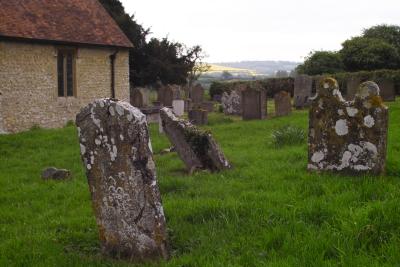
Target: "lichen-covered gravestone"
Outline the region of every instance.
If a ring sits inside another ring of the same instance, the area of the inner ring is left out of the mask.
[[[383,173],[385,168],[387,135],[388,125],[388,109],[383,103],[379,93],[379,87],[374,82],[366,82],[360,85],[354,99],[356,100],[347,102],[343,99],[336,80],[329,77],[322,81],[317,94],[312,100],[312,105],[309,114],[309,160],[308,169],[320,171],[333,171],[352,174],[369,173],[378,175]]]
[[[178,154],[185,164],[190,174],[197,169],[208,169],[212,171],[217,171],[231,168],[231,166],[216,142],[210,133],[197,128],[197,127],[186,121],[178,118],[175,116],[171,109],[167,108],[162,108],[160,111],[161,118],[164,131],[175,148]]]
[[[312,93],[312,86],[313,82],[312,77],[311,77],[307,75],[300,75],[295,78],[294,85],[294,106],[297,108],[303,108],[309,105],[309,98],[311,97]]]
[[[225,115],[241,115],[242,113],[242,105],[241,92],[238,90],[233,90],[230,92],[224,92],[221,98],[221,104]]]
[[[291,98],[289,93],[285,91],[280,91],[274,95],[275,113],[276,116],[285,116],[290,114],[291,112],[292,107],[291,102]]]
[[[155,165],[153,160],[147,124],[145,115],[128,103],[111,99],[99,99],[82,109],[75,119],[78,129],[82,160],[86,170],[94,211],[99,229],[99,233],[102,249],[105,254],[134,261],[154,260],[162,258],[168,258],[166,226],[156,175]]]

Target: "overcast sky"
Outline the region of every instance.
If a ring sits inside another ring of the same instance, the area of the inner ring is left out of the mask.
[[[164,37],[190,45],[200,44],[208,55],[207,62],[220,62],[250,60],[280,60],[301,61],[312,50],[338,50],[345,39],[361,34],[362,29],[378,24],[386,23],[400,25],[400,0],[337,0],[333,1],[319,0],[248,0],[244,1],[230,0],[204,0],[200,1],[184,0],[121,0],[129,14],[134,14],[137,21],[145,27],[150,27],[154,37]]]

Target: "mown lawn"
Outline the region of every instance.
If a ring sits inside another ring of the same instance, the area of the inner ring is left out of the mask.
[[[387,177],[355,177],[311,174],[306,171],[307,159],[307,145],[290,146],[278,149],[271,145],[271,134],[273,130],[288,124],[307,128],[307,111],[298,111],[288,117],[259,121],[243,122],[237,119],[217,114],[211,115],[209,127],[234,166],[233,170],[214,174],[199,172],[189,178],[183,170],[184,166],[175,153],[164,155],[156,155],[161,150],[170,146],[166,138],[158,134],[156,125],[151,125],[151,134],[161,191],[168,225],[173,257],[169,262],[160,262],[161,266],[397,266],[400,262],[400,99],[395,103],[390,104],[390,122],[387,167]],[[0,266],[129,266],[126,262],[108,259],[101,256],[95,221],[91,206],[88,187],[80,160],[76,129],[72,126],[56,130],[34,130],[16,135],[0,136]],[[71,169],[74,179],[64,182],[42,181],[40,177],[41,169],[50,166]]]

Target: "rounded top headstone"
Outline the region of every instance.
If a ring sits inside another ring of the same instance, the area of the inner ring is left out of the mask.
[[[370,81],[365,81],[367,82],[362,83],[359,87],[356,94],[356,97],[363,99],[364,99],[375,96],[379,96],[380,94],[380,89],[378,85],[374,82]]]

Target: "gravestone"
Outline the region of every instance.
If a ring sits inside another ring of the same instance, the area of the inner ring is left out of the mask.
[[[152,152],[147,123],[144,114],[128,103],[112,99],[99,99],[82,109],[76,118],[82,159],[86,172],[94,211],[99,229],[100,239],[103,253],[118,258],[128,259],[134,261],[156,260],[160,258],[168,258],[166,226],[160,194],[157,182],[155,164],[152,157]]]
[[[207,110],[209,112],[213,112],[214,110],[214,102],[212,101],[204,101],[201,105],[201,109]]]
[[[163,108],[160,112],[164,131],[176,150],[179,156],[185,164],[190,174],[197,169],[207,169],[213,171],[218,171],[231,168],[231,166],[211,134],[198,128],[189,122],[178,118],[174,114],[170,108]]]
[[[395,97],[396,95],[394,81],[389,79],[384,79],[377,82],[377,83],[379,86],[380,90],[380,94],[384,101],[395,101]]]
[[[198,84],[191,88],[190,95],[190,99],[191,99],[193,103],[202,103],[203,101],[204,95],[204,91],[203,87],[199,84]]]
[[[291,112],[292,107],[290,94],[288,92],[284,91],[280,91],[274,95],[275,113],[276,116],[285,116],[290,114]]]
[[[221,99],[221,104],[225,115],[241,115],[242,113],[242,103],[241,92],[238,90],[233,90],[230,92],[224,92]]]
[[[384,105],[379,93],[379,86],[373,82],[366,82],[360,85],[356,93],[354,101],[345,101],[342,96],[337,83],[333,78],[328,78],[323,81],[322,86],[318,89],[318,93],[312,100],[312,104],[309,113],[309,160],[308,169],[319,171],[331,171],[349,174],[356,174],[369,173],[378,175],[384,173],[385,167],[388,121],[388,108]]]
[[[185,101],[184,106],[184,111],[187,112],[193,108],[192,106],[192,102],[191,99],[188,98],[183,101]]]
[[[313,81],[312,77],[311,77],[307,75],[300,75],[296,77],[295,76],[294,87],[294,106],[298,109],[303,108],[309,106],[309,99],[312,95],[312,89]]]
[[[219,95],[214,95],[212,99],[213,99],[213,101],[220,103],[221,103],[222,95],[217,94]]]
[[[144,96],[141,90],[137,88],[135,88],[131,90],[131,100],[130,102],[134,107],[141,108],[145,106],[144,102]]]
[[[242,91],[242,116],[243,120],[261,119],[265,119],[266,115],[266,94],[264,90],[260,89],[255,89],[248,87],[246,90]]]
[[[163,102],[162,102],[164,106],[168,107],[172,107],[172,103],[174,98],[174,91],[172,87],[168,85],[164,87],[163,96]]]
[[[350,101],[354,99],[356,93],[359,86],[361,82],[361,79],[358,77],[352,76],[346,80],[346,100]]]
[[[178,116],[182,116],[184,115],[185,101],[183,100],[173,100],[173,109],[174,113]]]
[[[193,109],[188,112],[189,121],[193,124],[196,125],[204,125],[208,123],[208,113],[206,110],[202,109]]]

